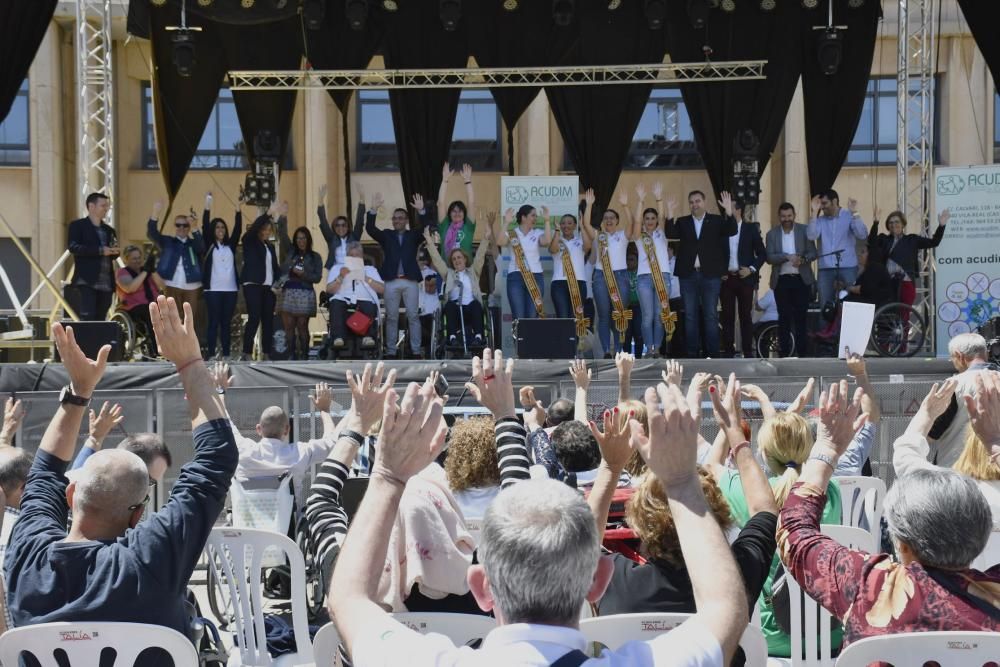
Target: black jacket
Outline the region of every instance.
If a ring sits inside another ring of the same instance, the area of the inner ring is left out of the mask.
[[[405,279],[419,282],[423,279],[417,260],[418,249],[424,241],[421,225],[405,230],[401,244],[398,240],[397,234],[394,229],[383,230],[375,227],[375,214],[368,213],[365,228],[368,233],[382,247],[384,254],[384,259],[379,271],[383,281],[387,282],[398,278],[398,267],[401,260]]]
[[[319,253],[312,251],[301,256],[301,262],[299,260],[300,254],[295,250],[294,241],[288,236],[287,224],[279,224],[280,243],[284,259],[280,267],[281,274],[289,280],[294,280],[302,283],[313,284],[320,282],[323,270],[323,261]],[[302,263],[303,275],[297,277],[291,275],[291,270],[297,263]]]
[[[265,224],[271,222],[271,218],[265,214],[257,218],[242,237],[243,251],[243,265],[240,274],[242,284],[252,283],[257,284],[263,284],[266,273],[265,261],[267,253],[266,248],[271,247],[272,282],[277,281],[280,275],[280,270],[277,258],[277,252],[271,241],[261,241],[258,236],[259,229]],[[279,229],[285,219],[281,218],[278,222]],[[280,232],[277,237],[281,238],[282,234]]]
[[[676,220],[666,220],[666,238],[680,240],[677,248],[674,274],[679,278],[686,278],[694,273],[695,256],[699,257],[701,273],[709,277],[720,277],[726,274],[728,269],[729,237],[737,233],[737,224],[735,218],[731,216],[724,217],[713,214],[706,214],[704,219],[700,236],[696,235],[694,221],[691,215],[681,217]]]
[[[876,261],[874,257],[870,257],[864,269],[855,281],[855,285],[861,288],[860,294],[852,296],[851,300],[873,304],[877,308],[885,304],[896,300],[896,296],[893,292],[893,284],[884,265]]]
[[[204,253],[202,273],[203,277],[202,283],[204,291],[209,291],[211,287],[211,280],[214,250],[216,246],[214,232],[210,227],[210,212],[206,209],[203,214],[203,230],[212,237],[204,239],[207,243]],[[240,283],[235,261],[237,249],[242,231],[242,212],[236,211],[234,227],[229,236],[228,245],[233,254],[234,262],[234,269],[237,287]]]
[[[767,257],[766,249],[763,242],[759,223],[745,221],[739,227],[739,237],[737,249],[737,262],[739,267],[751,267],[755,270],[748,276],[744,280],[757,284],[759,277],[759,271],[766,261]]]
[[[336,250],[344,241],[334,231],[327,219],[325,207],[321,205],[317,210],[319,221],[320,230],[324,238],[327,242],[328,250],[328,255],[325,264],[325,268],[330,269],[335,263]],[[361,241],[362,233],[365,222],[365,208],[363,204],[359,202],[354,226],[350,231],[346,240],[350,240]]]
[[[67,247],[75,260],[74,281],[92,286],[97,281],[101,268],[102,262],[111,263],[117,256],[105,256],[101,254],[100,240],[96,228],[88,217],[70,222]],[[100,227],[105,230],[109,246],[118,246],[117,235],[114,229],[102,221]],[[115,271],[111,270],[112,285]]]
[[[906,234],[902,236],[893,248],[893,237],[889,234],[878,234],[878,220],[872,225],[868,240],[870,251],[877,253],[879,261],[885,264],[889,258],[897,263],[914,282],[919,276],[919,250],[923,249],[936,248],[942,241],[945,229],[945,225],[939,225],[931,238],[915,234]]]

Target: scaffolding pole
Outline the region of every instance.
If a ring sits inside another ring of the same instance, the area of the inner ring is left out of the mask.
[[[113,98],[114,92],[111,26],[111,0],[76,0],[76,41],[75,45],[77,97],[76,101],[78,185],[81,203],[90,192],[103,192],[114,202],[114,117]],[[104,220],[113,226],[113,208]]]

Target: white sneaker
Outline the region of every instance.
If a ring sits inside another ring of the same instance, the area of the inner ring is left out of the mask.
[[[362,339],[361,347],[366,348],[371,348],[375,347],[375,341],[373,337],[367,336]]]
[[[335,349],[341,349],[345,347],[345,340],[342,338],[335,338],[332,344]]]

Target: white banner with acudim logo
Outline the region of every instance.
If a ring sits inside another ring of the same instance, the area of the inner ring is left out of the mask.
[[[955,335],[974,331],[1000,313],[1000,164],[963,167],[941,167],[936,169],[934,181],[935,202],[934,209],[936,219],[946,208],[950,216],[942,242],[935,252],[935,315],[937,356],[947,356],[948,341]]]

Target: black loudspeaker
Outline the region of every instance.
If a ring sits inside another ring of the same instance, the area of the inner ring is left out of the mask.
[[[106,344],[111,345],[111,351],[107,361],[118,362],[123,360],[124,350],[124,333],[121,327],[115,322],[98,321],[62,321],[61,324],[65,327],[72,327],[76,341],[88,358],[95,359],[102,346]],[[55,361],[60,361],[58,349],[55,351]]]
[[[578,339],[576,332],[576,320],[572,318],[556,318],[536,319],[519,319],[513,323],[513,333],[517,358],[526,359],[572,359],[577,355]]]

